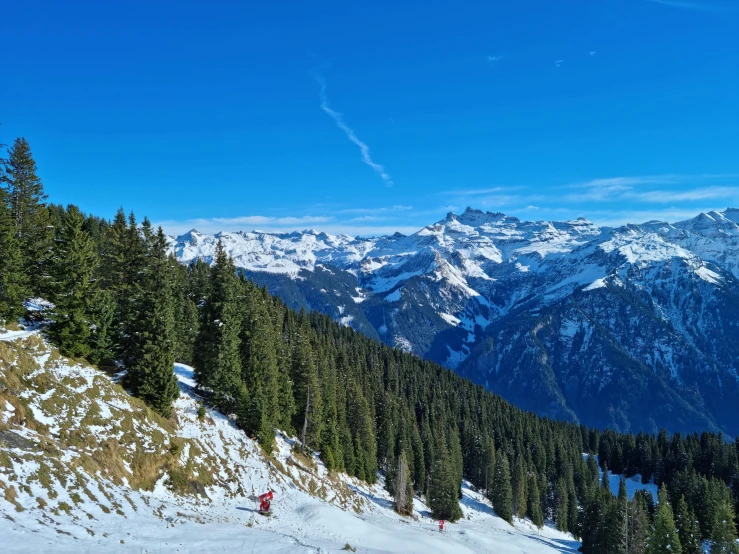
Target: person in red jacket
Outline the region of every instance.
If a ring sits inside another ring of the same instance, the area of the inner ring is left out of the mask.
[[[258,496],[260,502],[259,513],[269,513],[271,505],[271,500],[273,499],[273,495],[272,491],[268,491],[268,492]]]

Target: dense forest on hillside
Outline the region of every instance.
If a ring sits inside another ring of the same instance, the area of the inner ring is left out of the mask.
[[[169,253],[168,240],[163,231],[120,210],[112,221],[82,213],[76,206],[48,205],[28,142],[18,138],[2,160],[0,210],[0,319],[10,323],[26,315],[23,300],[33,296],[50,300],[48,336],[66,356],[86,358],[104,369],[126,369],[125,386],[165,417],[171,416],[171,404],[180,392],[172,369],[175,361],[193,365],[198,384],[208,402],[228,414],[269,453],[277,428],[298,436],[306,449],[317,452],[328,467],[373,483],[381,471],[401,513],[409,512],[415,494],[423,494],[436,517],[455,521],[461,514],[458,503],[463,478],[487,493],[500,518],[528,517],[540,527],[546,518],[582,539],[584,553],[701,552],[701,539],[711,540],[716,552],[737,552],[735,517],[739,499],[739,443],[711,433],[680,435],[619,434],[546,419],[518,409],[499,397],[437,365],[374,341],[317,313],[296,312],[240,274],[220,247],[212,266],[199,262],[183,267]],[[649,494],[640,491],[629,501],[623,480],[619,496],[612,495],[607,478],[600,479],[598,464],[629,477],[637,475],[662,487],[657,505]]]

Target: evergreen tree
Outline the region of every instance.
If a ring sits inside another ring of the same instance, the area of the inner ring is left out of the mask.
[[[4,195],[0,194],[0,252],[3,252],[0,256],[0,320],[14,321],[20,318],[24,312],[23,302],[29,292],[22,251],[16,235],[14,222],[11,217],[11,212],[3,199]]]
[[[92,363],[101,366],[111,366],[115,360],[114,339],[113,333],[114,329],[115,303],[112,295],[110,291],[97,289],[95,297],[92,303],[91,316],[93,330],[91,339],[92,349],[89,358]]]
[[[393,493],[396,511],[402,515],[408,515],[412,514],[413,506],[413,489],[410,472],[405,451],[401,452],[397,459],[393,483]]]
[[[274,332],[265,301],[261,293],[251,284],[244,282],[242,286],[246,307],[241,326],[240,341],[241,376],[248,392],[245,405],[239,408],[239,422],[250,433],[256,436],[267,451],[271,451],[275,435],[275,428],[279,417],[278,392],[278,368]]]
[[[299,430],[304,449],[308,444],[316,447],[320,444],[322,404],[317,370],[311,345],[309,330],[304,323],[298,327],[297,333],[291,357],[292,364],[291,371],[295,401],[296,412],[294,418],[294,428]],[[355,415],[356,408],[348,397],[348,416]],[[355,394],[357,392],[353,389],[347,393]]]
[[[194,362],[195,376],[198,387],[211,392],[215,405],[225,411],[230,411],[246,402],[247,391],[241,379],[240,334],[242,319],[239,297],[240,287],[232,260],[228,257],[219,240],[216,250],[214,263],[210,271],[209,290],[201,309],[201,317],[195,350]]]
[[[526,515],[531,519],[532,523],[539,528],[543,527],[544,521],[540,501],[540,492],[538,486],[538,480],[535,473],[531,473],[528,478],[527,497],[527,511]]]
[[[618,536],[618,541],[612,550],[615,554],[628,554],[630,537],[629,534],[629,518],[628,513],[629,507],[629,503],[625,480],[622,476],[619,483],[619,489],[614,512],[615,521],[614,522]]]
[[[640,495],[635,495],[629,505],[628,514],[628,554],[642,554],[645,552],[648,533],[649,531],[649,520],[646,508],[643,499]]]
[[[133,339],[134,345],[127,380],[135,394],[146,401],[156,411],[166,417],[171,416],[171,404],[179,395],[179,388],[174,371],[174,351],[175,347],[174,326],[173,283],[167,251],[167,242],[161,226],[155,236],[151,232],[149,224],[145,220],[144,227],[144,237],[146,246],[145,271],[141,278],[136,309],[136,321]]]
[[[428,504],[434,518],[455,521],[460,518],[462,514],[458,499],[457,485],[452,472],[450,456],[447,448],[442,443],[437,450],[437,457],[433,462],[430,474],[430,480],[428,496]]]
[[[527,505],[526,485],[527,483],[526,474],[523,457],[519,455],[516,460],[515,468],[513,468],[511,485],[512,489],[512,508],[513,514],[520,518],[525,516]]]
[[[683,494],[681,496],[675,508],[675,521],[682,548],[683,554],[702,554],[703,552],[701,541],[700,528],[693,511],[689,508]]]
[[[569,530],[567,518],[569,512],[568,505],[568,494],[565,482],[563,478],[560,478],[557,482],[555,494],[555,504],[556,508],[555,513],[555,521],[557,529],[566,533]]]
[[[511,480],[508,460],[506,455],[502,451],[498,451],[495,464],[495,472],[491,498],[494,509],[497,515],[511,524],[513,515],[512,506],[512,493]]]
[[[29,144],[25,138],[17,138],[8,152],[8,157],[0,161],[4,170],[0,175],[0,183],[3,187],[9,205],[17,239],[23,254],[25,265],[25,272],[29,279],[32,292],[38,294],[45,290],[44,267],[50,256],[52,236],[49,214],[44,202],[46,198],[41,180],[37,174],[37,168]]]
[[[677,554],[682,554],[682,548],[676,528],[672,509],[668,502],[668,495],[664,484],[659,493],[659,500],[654,522],[646,545],[646,554],[662,554],[666,553]]]
[[[52,261],[52,296],[55,307],[52,316],[53,322],[49,331],[63,355],[74,357],[86,357],[92,352],[91,333],[92,319],[90,301],[94,296],[93,274],[97,263],[97,257],[91,237],[83,229],[84,218],[79,210],[74,206],[70,206],[64,217],[63,224],[56,236]]]
[[[737,544],[737,532],[734,520],[735,515],[730,502],[724,501],[718,507],[715,518],[711,538],[710,554],[739,554],[739,544]]]

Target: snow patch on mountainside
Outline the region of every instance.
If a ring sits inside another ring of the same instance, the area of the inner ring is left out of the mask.
[[[210,409],[201,421],[197,416],[199,403],[192,368],[177,363],[175,370],[182,391],[174,406],[176,423],[161,419],[96,368],[60,357],[42,338],[37,330],[23,336],[3,332],[0,347],[0,377],[14,386],[0,391],[0,541],[4,553],[53,551],[60,554],[83,552],[232,552],[313,553],[339,551],[348,543],[359,552],[378,553],[388,552],[449,553],[496,552],[511,554],[575,553],[580,543],[548,526],[538,530],[526,520],[516,520],[513,527],[495,516],[487,499],[464,483],[461,504],[464,517],[441,532],[421,499],[416,499],[413,518],[401,517],[392,510],[392,501],[380,483],[371,486],[342,474],[328,473],[316,455],[307,457],[297,452],[296,441],[279,433],[273,455],[266,456],[260,446],[235,427],[230,418]],[[257,515],[255,496],[273,490],[272,517]],[[26,404],[33,413],[20,414]]]

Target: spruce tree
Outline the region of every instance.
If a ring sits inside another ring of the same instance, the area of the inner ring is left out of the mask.
[[[718,505],[711,536],[710,551],[711,554],[739,554],[739,544],[737,544],[737,532],[734,520],[735,515],[730,502],[725,501]]]
[[[629,504],[628,515],[628,554],[642,554],[645,552],[647,539],[649,530],[649,517],[641,495],[635,495]]]
[[[53,230],[50,224],[49,214],[44,202],[46,198],[41,180],[37,174],[37,168],[28,141],[22,137],[17,139],[9,150],[7,158],[0,160],[4,170],[0,175],[0,183],[4,189],[9,205],[17,239],[23,254],[25,265],[25,272],[28,276],[31,289],[34,294],[46,293],[45,266],[50,256]]]
[[[412,514],[413,508],[413,489],[410,472],[405,451],[401,451],[397,459],[393,482],[393,493],[396,511],[402,515],[408,515]]]
[[[0,312],[0,321],[14,321],[20,318],[24,312],[23,302],[29,292],[25,266],[20,244],[16,235],[14,222],[11,217],[11,212],[0,193],[0,253]]]
[[[316,448],[320,445],[322,404],[318,376],[313,351],[310,342],[310,332],[308,326],[304,323],[298,327],[291,356],[292,365],[291,370],[296,409],[294,417],[294,427],[298,430],[304,448],[310,445]],[[348,397],[348,416],[356,415],[356,407]],[[349,393],[355,394],[353,389]]]
[[[274,332],[268,310],[262,294],[250,283],[243,282],[241,286],[245,302],[244,316],[241,324],[240,341],[241,376],[248,392],[245,405],[239,407],[239,422],[251,434],[257,437],[264,448],[269,452],[275,437],[275,428],[279,418],[278,391],[278,368]]]
[[[615,525],[618,535],[618,541],[612,550],[616,554],[628,554],[629,550],[629,521],[628,517],[629,503],[625,480],[622,476],[619,482],[619,489],[614,511]]]
[[[212,394],[214,405],[225,411],[230,411],[246,401],[248,392],[241,379],[240,340],[239,336],[242,322],[241,308],[239,304],[240,296],[240,287],[233,262],[226,254],[219,240],[216,249],[215,259],[209,275],[209,292],[203,303],[199,328],[195,349],[194,363],[195,377],[199,388],[208,391]]]
[[[502,451],[498,451],[495,464],[495,472],[492,490],[492,501],[493,507],[497,515],[509,523],[512,523],[512,518],[513,514],[512,507],[512,493],[511,480],[508,460],[506,455]]]
[[[543,527],[544,521],[540,501],[540,492],[538,486],[538,480],[535,473],[531,473],[528,478],[527,497],[527,510],[526,515],[531,519],[532,523],[539,528]]]
[[[437,450],[437,457],[433,462],[431,470],[428,497],[428,504],[434,518],[455,521],[459,519],[462,515],[461,509],[459,505],[457,487],[451,466],[451,460],[447,447],[441,443]]]
[[[516,458],[516,462],[512,472],[512,480],[511,484],[512,490],[512,510],[514,515],[520,518],[525,516],[527,500],[526,491],[527,480],[526,476],[525,463],[522,456],[520,455]]]
[[[682,554],[682,548],[676,528],[672,509],[668,502],[668,495],[664,484],[659,493],[659,500],[654,522],[646,545],[646,554],[663,554],[668,552],[671,554]]]
[[[92,351],[91,336],[92,316],[91,301],[95,292],[93,276],[98,260],[91,237],[83,228],[84,218],[79,209],[70,205],[64,216],[63,224],[55,239],[52,261],[52,298],[55,305],[52,316],[53,322],[49,330],[50,334],[63,354],[72,357],[87,357]]]
[[[555,521],[557,529],[566,533],[569,529],[567,518],[569,512],[568,505],[568,495],[566,485],[564,479],[560,478],[557,482],[555,493]]]
[[[685,495],[681,495],[679,500],[675,507],[675,521],[682,548],[683,554],[702,554],[703,550],[701,541],[700,528],[694,513],[688,506],[684,496]]]
[[[173,284],[167,252],[167,242],[161,226],[155,236],[151,232],[148,221],[144,221],[144,237],[146,246],[145,271],[140,280],[140,286],[137,296],[132,358],[128,373],[127,381],[136,395],[143,399],[156,411],[166,417],[171,416],[171,404],[179,395],[179,388],[174,371],[174,352],[175,346],[174,323]]]

